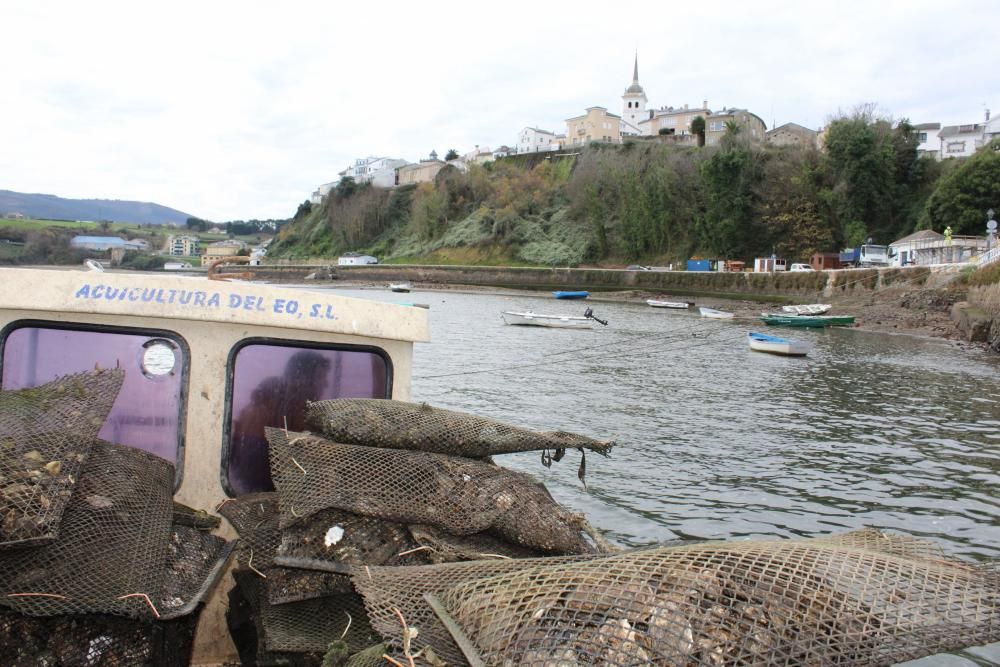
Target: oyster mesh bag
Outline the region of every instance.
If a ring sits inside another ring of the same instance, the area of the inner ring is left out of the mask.
[[[503,539],[484,533],[462,536],[454,536],[430,525],[410,525],[409,530],[417,544],[426,549],[426,559],[433,564],[499,558],[518,559],[539,557],[545,555],[538,551],[517,545]]]
[[[232,542],[186,525],[179,525],[174,523],[168,542],[163,588],[156,605],[162,620],[168,620],[189,614],[204,600],[220,578],[234,546]]]
[[[455,584],[439,596],[442,611],[458,624],[476,654],[487,665],[550,665],[565,662],[610,665],[718,665],[723,664],[794,665],[803,664],[884,665],[1000,639],[1000,578],[995,570],[938,557],[928,558],[913,548],[912,538],[858,536],[846,539],[727,542],[645,550],[572,563],[548,563]]]
[[[272,565],[274,556],[281,539],[279,525],[278,496],[273,491],[246,495],[224,501],[217,509],[218,513],[227,519],[239,535],[240,539],[235,551],[235,559],[238,567],[263,569]]]
[[[284,529],[274,561],[278,565],[346,574],[356,565],[411,565],[429,562],[405,525],[364,516],[337,509],[323,509]]]
[[[34,545],[53,540],[58,534],[59,524],[72,493],[79,471],[117,396],[124,378],[124,371],[116,369],[89,372],[66,376],[35,388],[0,392],[0,549]]]
[[[526,547],[556,553],[587,553],[594,549],[582,535],[583,517],[568,511],[554,501],[542,485],[529,476],[477,460],[439,454],[339,444],[312,435],[267,428],[273,480],[280,496],[281,528],[286,528],[323,509],[334,508],[397,522],[434,525],[458,536],[488,531]]]
[[[191,659],[198,614],[172,621],[148,622],[107,615],[61,615],[43,618],[26,616],[13,611],[0,611],[0,663],[6,667],[37,667],[41,665],[77,667],[122,667],[126,666],[171,667],[186,667]]]
[[[71,500],[62,519],[59,538],[53,542],[32,548],[0,552],[0,603],[30,615],[51,615],[65,613],[105,613],[143,618],[155,618],[154,605],[162,591],[171,527],[174,466],[165,460],[137,449],[97,441],[93,445]]]
[[[384,399],[335,399],[310,403],[307,407],[306,422],[309,428],[337,442],[375,447],[432,452],[474,458],[482,458],[497,454],[550,449],[585,448],[606,455],[615,443],[564,432],[537,432],[476,415],[436,408],[427,405]]]

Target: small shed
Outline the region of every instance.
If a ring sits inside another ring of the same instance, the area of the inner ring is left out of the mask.
[[[778,258],[773,257],[759,258],[755,258],[754,267],[754,272],[760,273],[765,272],[785,271],[787,268],[787,260]]]
[[[810,265],[815,271],[838,269],[841,267],[840,257],[839,253],[823,252],[815,252],[810,259]]]

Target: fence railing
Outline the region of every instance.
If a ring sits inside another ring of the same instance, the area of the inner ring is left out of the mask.
[[[1000,260],[1000,246],[997,246],[980,255],[976,260],[976,265],[979,267],[983,267],[999,260]]]

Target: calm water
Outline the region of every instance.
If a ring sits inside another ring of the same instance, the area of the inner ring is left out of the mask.
[[[619,442],[610,457],[587,456],[586,490],[576,477],[580,453],[570,452],[563,461],[545,470],[535,454],[504,456],[500,463],[539,476],[559,501],[581,512],[622,545],[642,545],[675,538],[798,537],[871,526],[929,537],[951,553],[971,559],[1000,558],[1000,359],[943,342],[844,330],[781,330],[776,333],[811,341],[815,350],[805,359],[783,358],[749,351],[745,332],[766,329],[763,324],[705,320],[692,313],[651,309],[643,303],[565,302],[542,296],[515,296],[416,291],[406,296],[381,290],[335,290],[340,294],[384,301],[429,303],[432,342],[415,346],[412,400],[497,418],[540,430],[566,430]],[[588,331],[505,326],[498,315],[505,309],[581,315],[587,305],[611,324]],[[1000,644],[983,652],[933,658],[934,664],[993,664],[1000,659]]]

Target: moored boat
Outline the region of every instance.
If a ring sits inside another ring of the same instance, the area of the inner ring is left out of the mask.
[[[569,315],[535,313],[531,311],[518,312],[510,311],[505,311],[500,315],[507,325],[516,325],[537,326],[555,328],[564,328],[587,329],[592,328],[595,321],[593,317]]]
[[[810,349],[810,345],[804,342],[791,340],[754,332],[748,332],[748,338],[749,346],[751,350],[785,356],[806,356]]]
[[[553,294],[556,299],[585,299],[589,297],[589,292],[585,291],[554,291]]]
[[[651,299],[647,299],[646,302],[650,307],[659,308],[685,310],[695,305],[693,302],[677,302]]]
[[[760,318],[766,325],[798,327],[818,328],[834,326],[852,326],[856,319],[852,316],[822,316],[800,315],[789,315],[762,313]]]
[[[831,308],[831,304],[807,304],[803,305],[787,305],[782,307],[782,311],[785,313],[797,315],[822,315],[828,312]]]
[[[731,319],[734,317],[734,313],[719,310],[706,307],[699,307],[699,310],[702,317],[714,319]]]
[[[411,287],[409,283],[391,283],[389,286],[390,291],[400,293],[408,293],[411,291]]]

